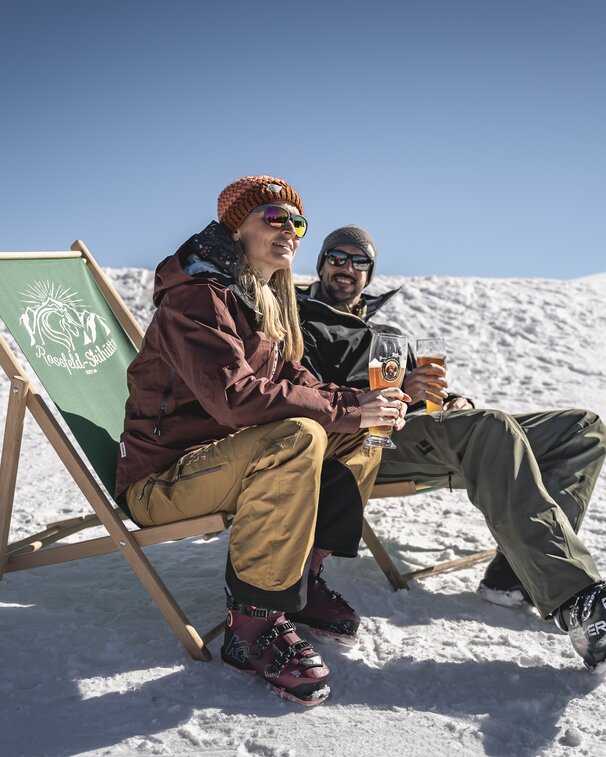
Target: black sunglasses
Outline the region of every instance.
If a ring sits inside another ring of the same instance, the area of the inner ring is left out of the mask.
[[[344,267],[348,259],[350,261],[353,269],[360,271],[368,271],[372,268],[373,262],[368,256],[361,254],[350,254],[341,250],[330,250],[325,253],[325,258],[330,265],[336,267]]]
[[[267,224],[274,228],[283,228],[289,220],[292,222],[296,236],[301,239],[305,234],[308,226],[307,221],[302,215],[293,214],[283,207],[275,205],[268,204],[254,208],[253,212],[262,210],[264,219]]]

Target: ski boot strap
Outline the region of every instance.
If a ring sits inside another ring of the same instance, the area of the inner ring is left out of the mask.
[[[225,588],[226,602],[228,610],[234,611],[247,616],[262,619],[268,619],[272,613],[276,613],[277,611],[264,608],[258,608],[251,605],[247,605],[237,602],[229,593]]]

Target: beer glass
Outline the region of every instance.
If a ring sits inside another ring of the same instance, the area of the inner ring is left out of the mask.
[[[417,340],[417,365],[420,366],[432,363],[445,367],[446,365],[446,347],[444,338],[426,338]],[[426,402],[426,414],[442,410],[442,404],[427,399]],[[438,383],[432,385],[439,387]]]
[[[404,378],[407,356],[407,338],[401,335],[384,332],[373,332],[369,357],[369,382],[371,390],[395,387],[400,388]],[[379,426],[369,428],[369,436],[364,440],[364,445],[388,448],[395,448],[396,446],[391,439],[392,426]]]

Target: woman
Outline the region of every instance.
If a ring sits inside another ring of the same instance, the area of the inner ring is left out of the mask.
[[[318,704],[328,696],[328,668],[309,643],[298,637],[292,618],[333,635],[352,638],[360,620],[350,606],[320,579],[322,561],[329,553],[355,557],[361,532],[362,510],[374,482],[380,455],[372,448],[362,446],[365,428],[375,425],[403,426],[406,396],[398,389],[365,393],[320,383],[298,363],[303,349],[290,266],[307,226],[300,197],[286,181],[268,176],[247,176],[231,183],[218,198],[218,223],[213,222],[157,267],[154,300],[157,307],[140,353],[129,368],[129,391],[116,490],[137,523],[148,527],[223,510],[233,517],[226,572],[228,615],[222,657],[230,666],[263,676],[283,696],[305,704]]]

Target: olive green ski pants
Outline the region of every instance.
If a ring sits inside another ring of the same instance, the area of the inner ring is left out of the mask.
[[[470,500],[483,514],[493,536],[543,616],[547,616],[568,599],[600,578],[592,557],[577,535],[606,454],[606,429],[597,415],[582,409],[512,415],[496,410],[472,409],[415,416],[408,419],[405,427],[392,435],[398,448],[384,451],[377,483],[409,480],[466,490]]]

